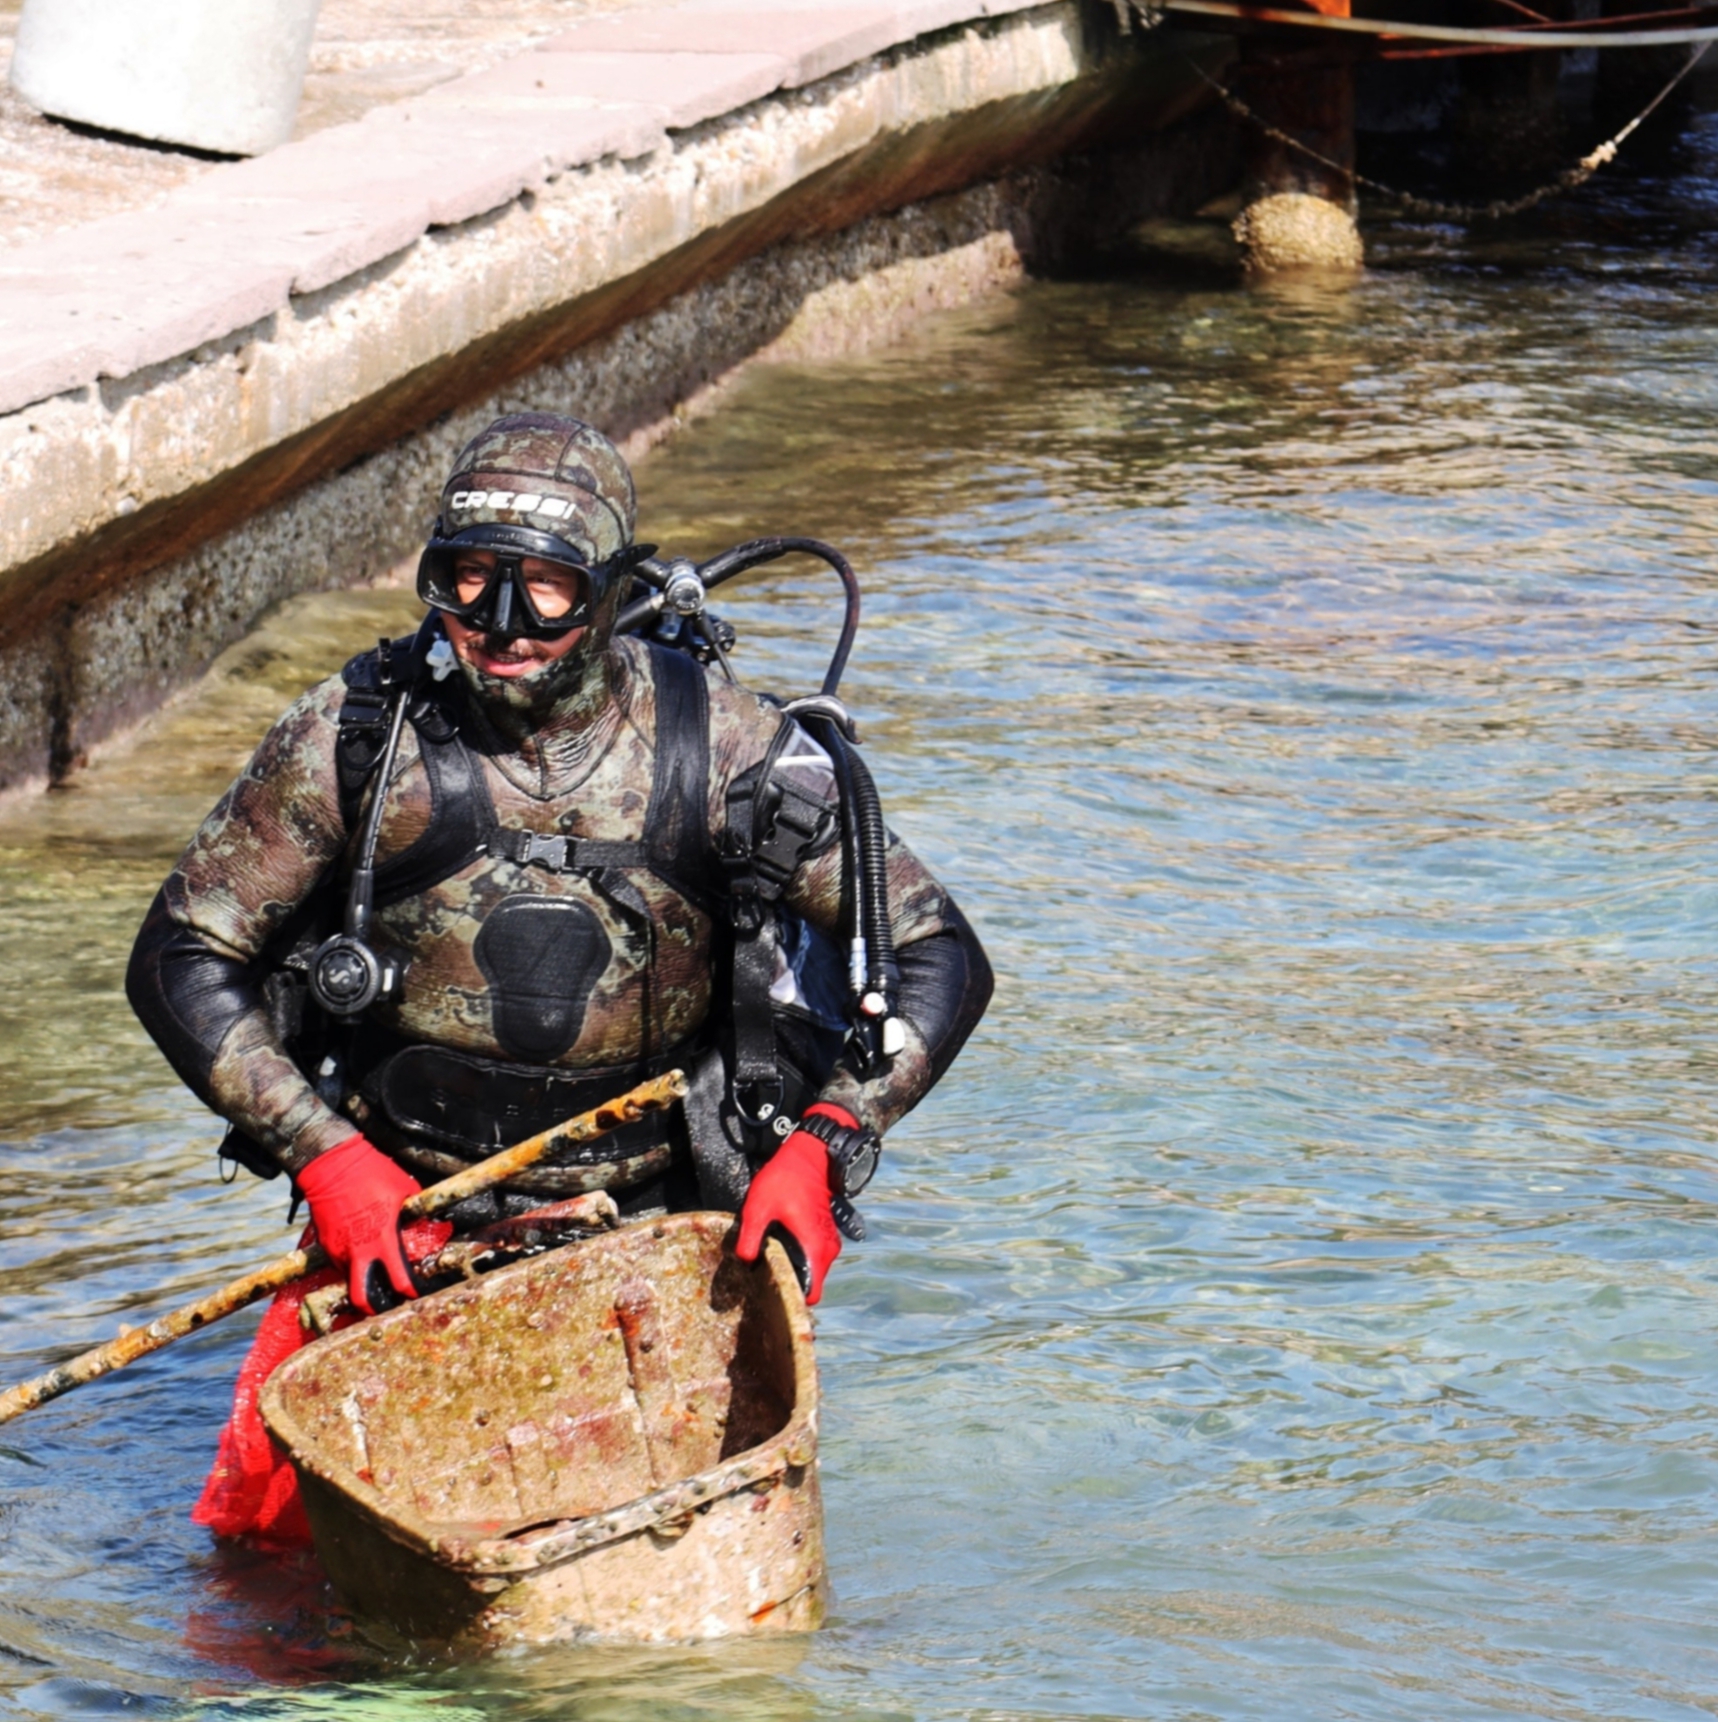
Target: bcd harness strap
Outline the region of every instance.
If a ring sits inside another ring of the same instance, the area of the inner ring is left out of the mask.
[[[652,645],[649,658],[656,706],[652,785],[641,841],[617,841],[502,827],[496,816],[481,767],[461,735],[457,696],[413,675],[402,696],[401,655],[420,668],[424,633],[414,643],[394,642],[391,658],[367,652],[346,667],[347,696],[339,715],[336,753],[342,811],[354,829],[365,788],[380,759],[394,697],[406,696],[433,802],[427,829],[407,849],[376,867],[374,899],[379,907],[423,893],[486,853],[520,865],[582,875],[621,913],[642,945],[644,976],[641,1057],[655,1050],[655,924],[633,874],[646,870],[698,908],[727,921],[733,934],[732,980],[733,1098],[739,1117],[755,1128],[770,1122],[784,1094],[771,995],[779,950],[775,906],[804,858],[825,846],[837,826],[830,808],[773,776],[791,739],[804,734],[785,714],[762,761],[736,779],[727,796],[725,832],[720,852],[713,855],[708,833],[709,709],[705,670],[685,653]]]
[[[641,841],[592,840],[500,826],[481,769],[462,735],[456,693],[413,688],[409,718],[418,736],[420,758],[431,789],[429,827],[406,849],[376,867],[375,897],[378,907],[420,894],[459,872],[484,853],[557,872],[595,873],[647,869],[690,901],[707,908],[711,884],[707,834],[708,693],[702,668],[682,653],[652,647],[650,661],[657,713],[652,787]],[[365,788],[380,758],[398,678],[390,685],[374,651],[353,660],[344,671],[349,690],[339,715],[336,754],[343,816],[349,829],[355,828]]]
[[[544,835],[536,831],[495,827],[489,834],[486,845],[488,852],[520,865],[536,865],[552,872],[582,872],[612,868],[649,867],[652,863],[651,852],[644,843],[618,842]]]
[[[641,1037],[642,1056],[648,1060],[655,1051],[658,1012],[655,1007],[656,925],[631,870],[647,870],[691,903],[709,909],[707,828],[709,740],[708,688],[702,668],[683,653],[652,647],[650,661],[655,704],[652,787],[641,841],[620,841],[552,835],[500,826],[491,811],[483,848],[515,863],[582,875],[616,907],[640,942],[644,977]]]

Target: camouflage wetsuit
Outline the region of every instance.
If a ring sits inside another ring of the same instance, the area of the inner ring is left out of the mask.
[[[138,941],[127,986],[139,1015],[192,1090],[292,1172],[359,1129],[421,1176],[445,1171],[436,1153],[468,1159],[488,1145],[435,1129],[436,1081],[526,1083],[546,1072],[611,1093],[632,1073],[681,1061],[720,1025],[721,904],[638,867],[600,878],[505,858],[530,846],[492,839],[448,876],[379,896],[372,940],[409,964],[400,1000],[372,1006],[350,1044],[341,1084],[325,1098],[289,1054],[264,994],[271,940],[317,893],[337,912],[356,846],[336,777],[337,718],[348,689],[332,677],[288,709],[200,829],[157,897]],[[452,677],[439,704],[481,781],[497,830],[626,842],[640,839],[661,747],[685,747],[687,738],[658,736],[654,645],[616,637],[547,711],[522,711],[481,696],[480,678]],[[907,1045],[878,1075],[863,1081],[839,1063],[822,1078],[821,1093],[882,1133],[922,1098],[972,1029],[991,990],[983,951],[942,888],[904,844],[890,841],[887,879]],[[827,755],[797,729],[780,753],[773,775],[823,812],[780,899],[808,923],[838,937],[842,868],[838,805]],[[719,850],[734,780],[765,757],[783,721],[775,706],[708,675],[707,855]],[[598,1176],[631,1195],[625,1206],[735,1204],[744,1188],[697,1187],[681,1119],[596,1158],[628,1169]],[[421,851],[442,817],[417,724],[407,724],[380,824],[380,870]],[[522,1184],[538,1201],[580,1186],[550,1177]],[[548,1119],[518,1115],[504,1134],[510,1142]],[[784,969],[774,992],[789,999],[796,983]],[[576,1088],[551,1094],[565,1116]]]

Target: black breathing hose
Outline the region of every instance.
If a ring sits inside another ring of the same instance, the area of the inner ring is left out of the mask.
[[[382,814],[409,704],[410,686],[405,684],[394,692],[388,732],[375,777],[373,790],[361,835],[359,855],[350,882],[344,931],[348,937],[360,941],[367,939],[372,912],[375,860]],[[382,641],[384,651],[390,642]]]
[[[825,561],[842,581],[846,600],[844,620],[837,646],[824,677],[821,692],[828,697],[836,694],[855,640],[859,621],[861,595],[857,578],[849,562],[832,547],[816,539],[797,537],[771,537],[751,540],[718,554],[696,568],[697,576],[707,591],[748,570],[790,554],[804,553]],[[646,624],[660,612],[665,569],[660,561],[651,558],[634,566],[633,574],[658,591],[632,602],[622,610],[615,624],[616,633],[628,633]]]
[[[856,818],[843,820],[842,918],[856,931],[863,935],[868,924],[864,906],[864,858],[860,841],[860,821]],[[800,720],[814,741],[819,742],[830,756],[835,775],[839,804],[844,809],[856,807],[852,767],[853,757],[833,718],[808,717]]]
[[[858,1007],[854,1026],[869,1025],[860,1040],[863,1057],[874,1064],[880,1061],[883,1019],[894,1014],[897,977],[887,891],[886,858],[887,835],[879,797],[868,767],[833,719],[805,714],[799,721],[831,756],[841,804],[850,814],[844,823],[843,909],[863,944],[864,974],[848,976]],[[863,1001],[873,996],[883,1000],[884,1011],[877,1016],[863,1009]]]
[[[879,796],[868,768],[858,753],[839,735],[836,740],[848,757],[859,836],[862,887],[860,895],[868,957],[868,990],[886,998],[892,1012],[895,963],[887,894],[886,857],[887,835]]]
[[[854,808],[857,839],[858,924],[867,945],[866,992],[883,996],[892,1012],[895,964],[887,896],[886,855],[887,835],[876,785],[863,759],[832,720],[820,721],[825,747],[845,776],[843,800]],[[835,697],[856,636],[861,598],[857,578],[846,558],[824,542],[808,538],[780,537],[749,541],[710,560],[697,571],[708,590],[744,570],[795,552],[809,554],[825,560],[843,582],[847,600],[843,629],[821,688],[823,696]]]

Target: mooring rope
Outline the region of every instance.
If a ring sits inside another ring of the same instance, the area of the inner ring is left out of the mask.
[[[1693,47],[1685,63],[1644,108],[1615,135],[1592,150],[1554,180],[1519,198],[1495,200],[1485,205],[1448,204],[1407,193],[1353,171],[1264,120],[1242,100],[1189,56],[1183,56],[1199,77],[1213,89],[1233,113],[1257,127],[1265,135],[1357,185],[1395,201],[1405,213],[1440,220],[1498,220],[1524,212],[1552,196],[1578,188],[1616,157],[1621,144],[1650,116],[1694,68],[1712,44],[1704,41]],[[1148,28],[1156,21],[1148,12],[1141,15]]]

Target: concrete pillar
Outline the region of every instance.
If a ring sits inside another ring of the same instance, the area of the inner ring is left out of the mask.
[[[1287,50],[1251,40],[1244,44],[1236,91],[1260,120],[1301,141],[1337,166],[1329,168],[1250,125],[1247,130],[1242,209],[1234,228],[1250,275],[1309,269],[1352,271],[1362,266],[1363,253],[1355,217],[1353,68],[1337,48]]]
[[[12,85],[28,103],[56,117],[138,137],[225,154],[256,155],[287,141],[293,129],[320,0],[27,0],[20,19],[10,77]]]

